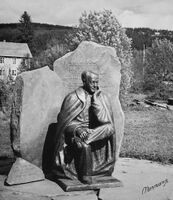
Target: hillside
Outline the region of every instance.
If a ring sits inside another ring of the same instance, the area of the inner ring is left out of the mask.
[[[145,47],[150,47],[152,43],[152,41],[156,38],[163,39],[165,38],[173,42],[173,31],[165,30],[159,30],[147,28],[126,28],[126,33],[128,37],[132,38],[132,48],[134,49],[141,50]]]
[[[36,23],[32,23],[33,27],[34,35],[34,39],[40,38],[40,36],[43,37],[41,36],[45,37],[45,35],[55,35],[55,34],[60,36],[65,34],[66,32],[71,30],[73,28],[71,27],[56,25],[44,24]],[[0,41],[5,41],[3,40],[10,42],[20,42],[19,37],[21,33],[20,34],[19,27],[19,23],[13,23],[9,24],[0,24]]]
[[[33,28],[35,36],[37,36],[39,34],[43,34],[48,32],[49,31],[53,31],[62,32],[67,31],[72,29],[72,27],[56,25],[46,24],[36,23],[32,23]],[[14,38],[20,33],[18,29],[19,25],[19,23],[10,23],[8,24],[0,24],[0,41],[5,40],[12,40],[12,38]],[[9,37],[10,36],[12,37]]]
[[[165,30],[159,30],[147,28],[126,28],[126,33],[128,37],[132,38],[132,48],[134,49],[140,50],[144,48],[144,46],[151,46],[152,40],[156,38],[162,38],[160,39],[166,38],[171,41],[173,42],[173,31]],[[57,35],[62,36],[66,33],[72,30],[74,28],[67,26],[53,25],[49,24],[39,23],[32,23],[34,32],[34,37],[36,38],[37,36],[50,34],[53,35]],[[14,42],[18,42],[18,38],[20,34],[20,32],[18,28],[19,24],[20,23],[12,23],[10,24],[0,24],[0,41],[6,40],[7,41]]]

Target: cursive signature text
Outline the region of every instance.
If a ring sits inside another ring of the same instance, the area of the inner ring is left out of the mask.
[[[142,194],[144,194],[153,190],[157,188],[163,186],[161,187],[166,187],[164,186],[168,183],[168,179],[166,179],[152,186],[147,186],[143,187],[142,192]]]

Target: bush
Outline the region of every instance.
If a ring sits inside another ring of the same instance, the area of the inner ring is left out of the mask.
[[[6,113],[10,112],[11,106],[12,95],[13,93],[12,94],[13,88],[13,84],[12,82],[8,82],[6,81],[0,80],[0,110],[4,112],[8,112]]]
[[[173,45],[170,41],[166,39],[162,40],[157,39],[153,41],[152,46],[152,47],[147,49],[146,54],[146,61],[145,59],[146,65],[145,69],[144,84],[144,90],[146,91],[150,91],[154,92],[154,96],[155,96],[160,99],[164,99],[168,98],[169,94],[170,86],[168,85],[173,82],[172,78],[173,68]],[[169,83],[169,84],[165,84],[165,82]]]

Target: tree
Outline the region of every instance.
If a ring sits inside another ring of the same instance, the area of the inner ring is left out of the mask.
[[[33,30],[32,25],[31,18],[25,10],[24,12],[21,16],[19,22],[20,22],[19,29],[21,33],[19,37],[19,41],[22,42],[24,42],[30,44],[32,42],[33,36]]]
[[[145,56],[144,51],[134,49],[133,51],[132,68],[133,75],[131,79],[131,91],[136,93],[140,93],[143,92],[144,73],[145,72],[144,69],[145,71],[144,56]]]
[[[27,54],[26,53],[25,58],[23,58],[21,63],[18,68],[18,74],[22,73],[23,72],[31,70],[30,69],[30,56],[31,55]]]
[[[127,93],[126,92],[129,87],[131,74],[130,63],[132,55],[131,46],[131,39],[128,38],[124,30],[116,18],[110,10],[105,10],[103,11],[97,12],[95,11],[88,14],[85,11],[82,15],[79,20],[79,27],[73,30],[75,31],[69,35],[67,39],[67,42],[70,48],[70,50],[73,50],[78,46],[80,42],[86,40],[95,42],[106,46],[110,46],[115,48],[120,61],[122,65],[122,73],[121,90],[121,94]]]
[[[147,49],[146,54],[146,58],[145,63],[146,61],[145,78],[145,84],[144,86],[145,90],[155,91],[156,92],[161,96],[161,92],[164,92],[162,91],[167,89],[166,88],[165,82],[170,82],[172,81],[172,77],[171,75],[173,72],[173,43],[166,39],[160,40],[162,39],[155,39],[152,44],[152,47]]]
[[[46,66],[49,66],[50,69],[53,70],[53,65],[54,61],[63,56],[64,54],[64,53],[60,51],[56,48],[58,46],[53,46],[55,47],[51,47],[47,49],[46,50],[41,52],[36,58],[35,56],[31,63],[31,67],[30,70],[36,69],[39,68]]]
[[[5,82],[6,81],[0,80],[0,109],[1,111],[3,107],[5,102],[6,102],[7,97],[8,95],[8,91],[7,86]]]
[[[13,87],[13,82],[11,81],[0,80],[0,111],[6,112],[7,110],[10,113],[12,96],[14,94],[12,93]]]
[[[53,69],[53,64],[55,60],[61,57],[66,53],[67,53],[67,48],[64,41],[66,31],[60,32],[60,33],[57,31],[52,30],[54,31],[49,31],[48,33],[40,34],[35,37],[33,41],[33,50],[35,55],[31,64],[31,69],[39,68],[44,66],[48,65],[50,69]]]

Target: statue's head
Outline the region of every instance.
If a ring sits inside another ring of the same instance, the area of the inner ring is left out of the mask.
[[[84,71],[81,75],[81,76],[83,82],[83,86],[85,90],[91,94],[94,94],[99,88],[98,83],[99,85],[99,75],[91,71]]]

